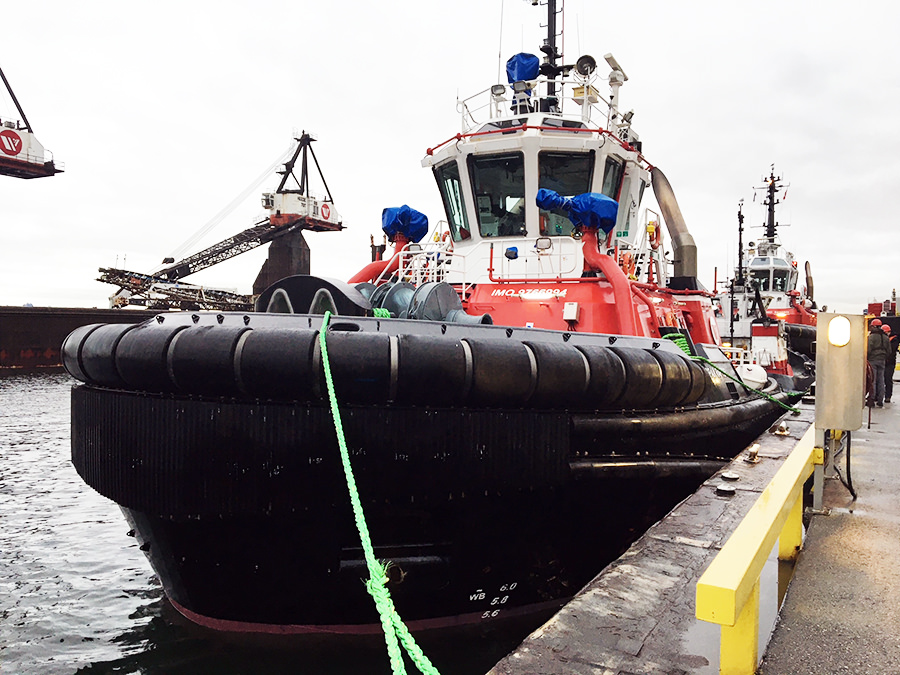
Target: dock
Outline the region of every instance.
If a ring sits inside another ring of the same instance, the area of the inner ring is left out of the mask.
[[[851,436],[851,484],[858,496],[856,502],[839,480],[827,480],[825,486],[825,504],[830,513],[812,517],[801,554],[774,632],[759,671],[760,675],[843,673],[875,675],[900,674],[900,489],[900,403],[894,402],[872,410],[871,427],[865,426]],[[839,459],[841,473],[846,477],[844,457]]]
[[[606,675],[673,675],[753,672],[755,668],[735,665],[724,649],[752,638],[751,633],[725,638],[731,629],[698,619],[698,582],[746,516],[768,499],[773,479],[795,449],[812,444],[815,407],[807,400],[759,439],[755,463],[747,451],[740,454],[638,539],[623,556],[608,566],[553,617],[490,671],[490,675],[553,673],[602,673]],[[871,410],[871,424],[850,434],[850,481],[847,477],[845,450],[836,454],[837,472],[826,459],[822,509],[813,509],[811,500],[782,508],[804,514],[805,536],[795,562],[779,562],[779,544],[766,544],[765,561],[756,586],[758,638],[755,653],[748,657],[762,675],[840,673],[900,673],[900,582],[895,571],[900,564],[900,498],[896,489],[900,478],[900,402]],[[845,483],[856,489],[855,502]]]

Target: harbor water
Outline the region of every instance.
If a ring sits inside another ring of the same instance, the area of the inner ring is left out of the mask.
[[[99,674],[109,673],[184,674],[371,673],[390,673],[383,638],[367,638],[234,636],[203,629],[183,619],[166,600],[159,583],[134,539],[126,535],[128,527],[117,506],[91,489],[79,478],[70,461],[70,392],[73,380],[64,373],[7,375],[0,378],[0,674]],[[453,637],[423,635],[418,641],[441,673],[484,673],[543,620],[532,618],[528,622],[489,632],[479,629]]]

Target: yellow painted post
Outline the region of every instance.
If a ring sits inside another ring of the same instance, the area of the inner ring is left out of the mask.
[[[721,629],[720,652],[720,675],[753,675],[757,670],[758,656],[759,615],[760,582],[758,577],[737,620],[733,626],[722,625]]]
[[[810,427],[698,581],[696,588],[696,618],[722,625],[720,645],[720,672],[724,675],[752,675],[756,671],[758,655],[760,575],[770,552],[778,540],[780,556],[793,561],[802,542],[803,484],[812,473],[814,464],[822,464],[823,449],[814,446],[816,428]],[[779,605],[788,579],[779,576]]]
[[[791,561],[795,560],[802,545],[802,524],[803,504],[802,493],[791,497],[794,501],[793,505],[782,529],[779,536],[779,552],[778,559],[784,561]]]

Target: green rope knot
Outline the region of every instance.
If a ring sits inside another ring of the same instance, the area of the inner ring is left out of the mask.
[[[419,671],[425,675],[440,675],[415,641],[395,609],[387,584],[389,580],[387,573],[390,563],[381,563],[375,557],[362,506],[353,474],[334,388],[326,344],[326,332],[331,313],[326,310],[319,335],[322,360],[331,410],[352,508],[370,577],[364,584],[375,602],[383,630],[392,670],[395,675],[405,675],[406,671],[400,647],[401,643]],[[375,310],[375,316],[389,317],[389,312],[380,308]],[[386,313],[380,316],[378,312]]]
[[[663,336],[663,337],[672,341],[691,358],[693,356],[686,337],[680,333],[670,333]]]
[[[390,311],[384,308],[373,308],[373,315],[377,318],[391,318]]]

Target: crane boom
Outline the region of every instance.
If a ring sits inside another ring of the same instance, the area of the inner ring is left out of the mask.
[[[179,279],[217,264],[267,243],[281,236],[297,229],[315,229],[315,223],[311,223],[309,218],[297,218],[282,224],[273,224],[268,220],[262,221],[254,226],[158,271],[156,275],[172,281]]]
[[[252,307],[252,297],[218,289],[212,289],[176,282],[185,277],[229,259],[297,230],[338,231],[344,228],[325,183],[328,198],[320,200],[308,194],[307,152],[312,152],[310,145],[314,139],[304,131],[291,157],[280,172],[283,176],[276,191],[262,195],[262,204],[269,214],[267,218],[237,234],[176,262],[170,258],[163,261],[167,266],[151,275],[113,268],[101,268],[98,281],[119,286],[119,291],[111,297],[111,306],[120,307],[131,304],[162,308],[173,306],[205,309],[248,310]],[[302,154],[302,172],[300,180],[293,175],[293,168]],[[284,189],[289,175],[296,180],[299,189]],[[314,153],[313,159],[324,184],[324,178]]]
[[[111,307],[116,308],[132,305],[144,306],[155,309],[168,309],[172,307],[187,309],[198,309],[232,311],[250,311],[253,306],[253,297],[221,289],[217,289],[170,281],[164,277],[139,273],[113,268],[100,268],[101,276],[98,280],[116,285],[121,288],[111,299]]]

